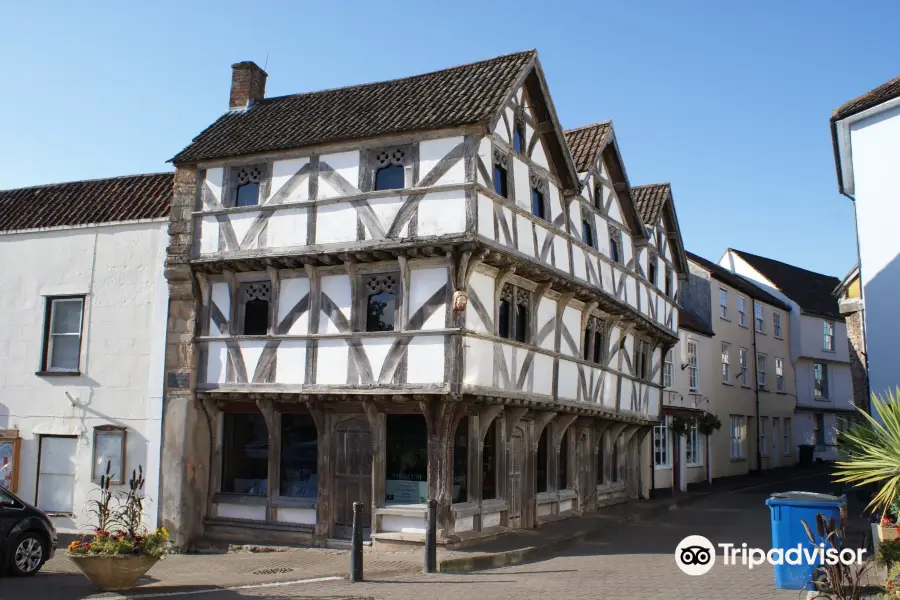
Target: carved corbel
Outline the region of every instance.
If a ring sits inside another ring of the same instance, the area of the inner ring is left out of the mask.
[[[561,442],[564,436],[566,431],[578,417],[576,414],[565,414],[560,416],[550,424],[553,444],[557,451],[559,451]]]
[[[506,413],[506,440],[509,441],[517,425],[528,411],[528,408],[522,407],[516,407],[514,408],[507,408]]]
[[[533,420],[534,428],[534,439],[538,441],[545,427],[558,415],[553,412],[547,411],[545,412],[537,412]],[[537,444],[535,444],[535,452],[537,448]]]
[[[479,442],[483,444],[487,431],[497,417],[503,412],[504,406],[499,404],[495,405],[490,405],[483,408],[482,409],[479,414]]]
[[[583,312],[582,310],[581,325],[581,331],[585,331],[587,327],[588,323],[593,311],[597,308],[599,302],[591,302],[585,305]]]

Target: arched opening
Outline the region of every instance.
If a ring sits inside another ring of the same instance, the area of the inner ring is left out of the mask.
[[[498,424],[496,420],[488,427],[483,444],[482,467],[482,499],[493,499],[497,497],[497,434],[496,432]]]
[[[563,435],[560,445],[559,452],[558,488],[559,490],[568,489],[569,485],[569,430],[567,429]]]
[[[606,482],[605,465],[606,467],[606,432],[602,433],[598,444],[596,481],[597,485],[604,485]]]
[[[424,416],[420,414],[388,414],[386,418],[386,454],[385,501],[389,504],[418,504],[428,502],[427,476],[427,426]]]
[[[453,450],[453,472],[452,503],[464,502],[468,501],[468,457],[469,417],[463,417],[458,423],[454,437]]]
[[[403,189],[405,186],[405,171],[403,167],[399,165],[389,165],[380,168],[376,171],[374,189],[377,190]]]
[[[541,434],[538,442],[536,458],[535,488],[536,494],[548,491],[548,438],[547,426],[545,427]]]

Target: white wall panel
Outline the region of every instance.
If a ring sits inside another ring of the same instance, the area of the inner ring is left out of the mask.
[[[515,190],[516,204],[528,212],[531,213],[531,186],[528,165],[515,156],[511,156],[511,160],[513,168]]]
[[[200,254],[212,254],[218,252],[219,242],[219,224],[215,216],[205,216],[200,221]]]
[[[493,213],[493,201],[484,194],[479,194],[477,202],[477,226],[479,234],[489,239],[494,240]]]
[[[320,156],[320,164],[325,163],[352,186],[355,188],[358,184],[359,176],[359,151],[351,151],[340,153]],[[318,199],[338,197],[345,195],[341,191],[330,185],[324,177],[320,176],[318,182]]]
[[[266,227],[266,238],[265,247],[272,248],[302,246],[307,244],[307,230],[308,208],[296,208],[294,209],[283,209],[275,211],[270,218]]]
[[[445,267],[417,269],[411,269],[410,274],[411,284],[408,316],[412,317],[425,303],[431,297],[444,286],[448,284],[448,273]],[[420,329],[424,330],[435,329],[443,329],[446,325],[447,304],[445,300],[441,306],[426,320]]]
[[[208,342],[207,350],[206,383],[211,383],[222,384],[226,382],[227,349],[224,342]]]
[[[276,508],[276,517],[279,522],[286,523],[309,525],[316,525],[316,508]]]
[[[393,197],[370,198],[367,202],[371,208],[381,228],[385,233],[389,231],[397,215],[404,203],[406,196],[391,196]],[[366,221],[363,221],[365,239],[377,239],[377,235],[373,234],[366,225]],[[406,234],[401,234],[402,238]],[[348,226],[345,222],[345,228]]]
[[[316,383],[324,385],[347,384],[348,360],[348,350],[346,341],[342,339],[321,339],[318,344]]]
[[[463,136],[423,141],[419,143],[419,178],[425,178],[433,168],[458,145],[464,142]],[[465,182],[465,162],[461,159],[453,163],[449,170],[436,181],[434,185],[444,185]]]
[[[308,157],[278,161],[274,161],[272,167],[272,175],[268,198],[271,198],[281,190],[285,184],[301,170],[305,166],[310,162]],[[307,175],[300,184],[295,186],[291,193],[281,198],[280,203],[286,204],[286,203],[307,201],[309,198],[309,179]]]
[[[577,400],[578,380],[578,372],[576,363],[561,358],[559,361],[559,386],[558,393],[559,397],[569,400]]]
[[[563,236],[559,235],[554,236],[553,244],[554,248],[554,259],[555,267],[567,273],[571,273],[571,268],[568,251],[568,242]]]
[[[231,295],[227,283],[223,281],[213,282],[210,286],[210,295],[211,299],[219,309],[226,320],[229,318],[230,313]],[[215,324],[211,316],[209,324],[209,335],[221,335],[222,333]]]
[[[571,306],[567,306],[564,310],[562,320],[564,326],[572,337],[577,347],[582,337],[580,329],[581,325],[581,312]],[[571,351],[568,344],[564,341],[561,344],[561,353],[575,357],[576,353]]]
[[[316,223],[315,244],[322,244],[356,241],[357,236],[356,226],[357,216],[356,211],[351,205],[342,203],[319,206],[316,212]]]
[[[445,363],[444,359],[445,351],[445,336],[429,335],[415,337],[409,344],[407,356],[407,382],[411,384],[422,384],[439,383],[445,381]]]
[[[278,313],[277,319],[280,324],[287,315],[302,298],[310,292],[309,279],[305,277],[286,277],[281,279],[280,284],[280,296],[278,306]],[[309,333],[308,329],[309,317],[309,310],[307,309],[294,323],[286,333],[292,335],[304,334]]]
[[[228,215],[228,218],[234,231],[237,242],[242,244],[246,235],[255,221],[259,218],[260,214],[257,210],[252,212],[245,212]],[[257,248],[258,239],[250,240],[245,249],[253,249]]]
[[[351,287],[348,275],[332,275],[321,278],[321,288],[323,293],[328,296],[331,300],[339,309],[344,318],[349,321],[351,317]],[[339,333],[340,331],[330,319],[324,310],[319,320],[319,333]]]
[[[378,379],[387,356],[396,338],[394,337],[378,337],[376,338],[363,338],[361,341],[361,346],[367,357],[372,370],[373,378]]]
[[[537,316],[537,330],[541,331],[547,323],[551,323],[550,332],[539,344],[539,347],[550,351],[554,351],[555,339],[554,335],[557,303],[549,298],[544,298],[538,307]]]
[[[521,215],[516,215],[516,223],[518,239],[518,250],[530,257],[535,257],[534,244],[534,240],[533,225],[532,221]]]
[[[418,236],[422,237],[426,236],[451,234],[464,232],[466,227],[465,191],[459,190],[429,193],[418,204]]]
[[[471,276],[469,282],[470,296],[473,291],[484,306],[491,320],[494,318],[494,291],[495,279],[485,274],[478,272],[474,272]],[[466,318],[465,325],[468,329],[482,333],[493,333],[482,320],[478,315],[470,299],[466,309]]]
[[[553,395],[552,385],[553,358],[544,354],[536,353],[534,357],[534,364],[533,369],[534,373],[533,382],[533,390],[534,394]]]
[[[463,383],[468,385],[479,386],[492,386],[494,367],[493,342],[467,336],[464,340],[465,354],[465,361]]]
[[[603,384],[604,388],[603,390],[602,401],[604,408],[614,410],[616,409],[617,397],[617,382],[620,377],[616,374],[607,372]]]
[[[306,340],[283,340],[276,351],[276,373],[275,382],[281,384],[305,384],[306,351]]]
[[[217,504],[217,516],[221,518],[262,521],[266,520],[266,505],[252,505],[234,504],[221,502]]]
[[[224,168],[211,168],[206,171],[205,183],[216,202],[221,206],[223,200],[222,196],[224,176]]]

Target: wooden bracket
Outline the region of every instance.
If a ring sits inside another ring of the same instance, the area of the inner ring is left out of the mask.
[[[479,412],[479,442],[483,443],[487,432],[490,426],[497,417],[503,412],[504,406],[500,404],[486,406]]]
[[[550,424],[551,428],[552,440],[555,448],[559,450],[561,442],[564,436],[566,431],[570,426],[578,417],[578,415],[572,414],[565,414],[560,416]]]
[[[528,408],[520,407],[513,408],[508,408],[506,412],[506,439],[509,441],[516,427],[523,417],[528,412]]]
[[[544,429],[557,415],[556,413],[548,411],[543,412],[536,412],[533,420],[534,428],[534,439],[538,441]]]

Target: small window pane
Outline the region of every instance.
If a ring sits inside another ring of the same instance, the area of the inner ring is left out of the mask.
[[[119,483],[124,482],[123,445],[125,433],[121,430],[116,431],[95,431],[94,442],[93,480],[98,481],[101,475],[105,475],[108,462],[110,467],[109,471],[114,482]]]
[[[79,299],[58,299],[52,301],[52,316],[51,333],[81,333],[83,299]]]
[[[380,168],[376,173],[374,190],[401,189],[405,187],[405,176],[404,167],[397,165],[391,165]]]
[[[588,361],[590,354],[590,349],[591,333],[590,329],[586,329],[584,333],[583,346],[583,359]]]
[[[586,219],[582,223],[583,242],[590,247],[594,247],[594,240],[593,229],[590,223]]]
[[[619,249],[617,240],[614,237],[610,237],[610,256],[611,260],[617,263],[620,262],[619,253]]]
[[[392,292],[383,291],[376,294],[370,295],[367,302],[367,314],[366,331],[394,331],[395,324],[396,295]]]
[[[593,362],[600,364],[602,357],[602,350],[603,346],[601,333],[595,331],[594,337],[593,358]]]
[[[521,124],[517,124],[514,129],[514,150],[517,152],[522,152],[523,148],[523,144],[524,136],[523,127]]]
[[[544,202],[544,195],[539,191],[533,188],[532,193],[532,211],[534,215],[542,219],[546,219],[545,209]]]
[[[265,335],[268,333],[269,301],[257,298],[246,302],[244,308],[245,312],[244,317],[244,335]]]
[[[281,419],[280,492],[280,496],[312,498],[317,497],[317,429],[311,415],[300,413],[282,413]]]
[[[52,335],[50,343],[50,353],[49,368],[52,369],[78,371],[81,340],[79,335]]]
[[[494,191],[499,195],[505,198],[508,198],[508,186],[507,173],[506,169],[499,165],[495,164],[494,167]]]
[[[525,342],[526,340],[528,329],[528,307],[521,304],[516,304],[516,316],[515,339],[520,342]]]
[[[251,206],[258,205],[259,201],[259,183],[245,183],[237,187],[236,198],[236,206]]]
[[[499,305],[498,316],[498,333],[500,337],[508,339],[510,338],[509,324],[510,316],[510,303],[506,300],[501,300]]]
[[[223,447],[223,467],[222,492],[262,496],[267,495],[268,457],[268,431],[263,415],[259,413],[225,413],[224,418]]]

